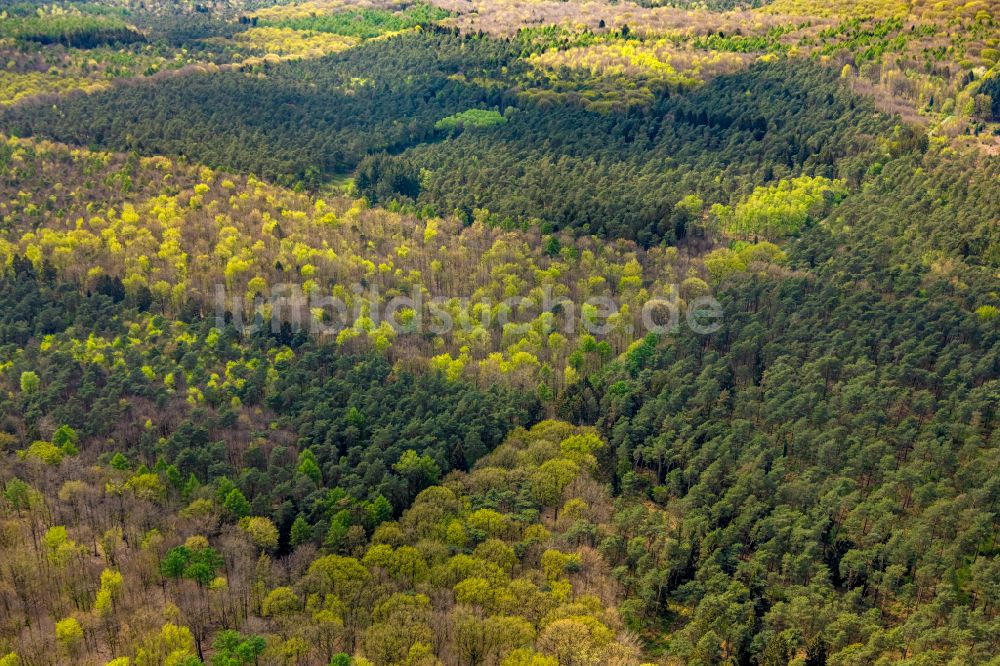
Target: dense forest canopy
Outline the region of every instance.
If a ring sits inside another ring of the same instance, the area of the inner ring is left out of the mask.
[[[0,666],[640,666],[818,666],[996,664],[1000,648],[1000,87],[1000,5],[983,2],[440,0],[26,0],[0,10]]]
[[[514,75],[518,43],[449,33],[412,34],[372,43],[321,59],[284,64],[260,79],[237,73],[194,76],[112,90],[45,107],[24,105],[6,115],[13,130],[121,150],[175,154],[227,168],[254,172],[282,182],[317,185],[325,176],[359,166],[367,153],[399,153],[386,172],[410,172],[414,185],[388,186],[370,178],[358,189],[373,199],[409,198],[442,214],[479,209],[505,224],[535,223],[653,244],[680,240],[687,231],[673,211],[686,194],[722,204],[764,182],[802,175],[847,176],[856,186],[870,160],[864,155],[874,136],[891,132],[893,122],[838,85],[836,73],[807,63],[760,63],[739,74],[724,75],[690,93],[662,92],[649,107],[606,115],[565,100],[547,101],[544,90],[525,100],[479,79]],[[481,123],[448,120],[479,107],[498,111],[509,122]]]

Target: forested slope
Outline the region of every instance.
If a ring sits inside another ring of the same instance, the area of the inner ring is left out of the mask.
[[[792,278],[721,279],[726,325],[709,339],[683,335],[665,349],[631,355],[592,386],[580,385],[563,399],[563,414],[600,423],[612,443],[623,498],[648,497],[657,509],[626,509],[619,516],[630,538],[611,545],[621,582],[635,594],[628,608],[637,627],[656,619],[672,630],[669,649],[702,664],[728,659],[780,665],[800,653],[813,663],[914,663],[946,657],[981,664],[996,655],[996,473],[1000,358],[996,309],[996,226],[981,224],[999,211],[987,170],[970,172],[968,162],[943,158],[916,170],[913,157],[893,161],[827,223],[814,227],[789,247],[791,265],[802,270]],[[958,243],[965,261],[945,259]],[[949,232],[924,235],[931,226]]]
[[[997,664],[999,650],[1000,231],[997,3],[776,0],[772,3],[503,0],[287,0],[32,2],[0,12],[0,589],[0,666],[640,666],[829,666]],[[650,304],[678,314],[673,326],[649,319]],[[698,304],[719,307],[714,328],[697,319]]]
[[[323,59],[281,64],[258,79],[234,72],[128,86],[43,107],[26,105],[6,115],[11,129],[87,145],[178,155],[291,183],[318,184],[325,175],[357,166],[366,154],[412,148],[385,168],[399,183],[380,190],[376,180],[363,193],[413,198],[442,214],[480,209],[499,222],[535,222],[651,244],[675,241],[687,232],[673,212],[680,198],[693,193],[707,201],[724,203],[762,183],[803,174],[848,178],[856,185],[866,170],[874,137],[891,131],[892,120],[877,115],[869,102],[850,94],[831,71],[804,63],[761,63],[744,72],[721,76],[690,93],[663,91],[649,107],[606,115],[570,101],[547,102],[541,92],[533,98],[521,98],[501,86],[500,76],[516,82],[518,42],[437,32],[412,34],[374,42]],[[436,129],[439,120],[468,109],[493,106],[508,118],[488,128]]]
[[[878,116],[866,101],[849,96],[828,72],[804,64],[764,63],[740,73],[721,76],[693,92],[660,96],[649,109],[605,116],[573,105],[529,104],[502,127],[466,132],[454,139],[412,149],[399,158],[430,170],[418,199],[443,210],[483,207],[499,219],[532,220],[609,237],[626,237],[644,244],[675,243],[688,232],[676,205],[685,196],[694,194],[705,201],[727,203],[767,181],[807,174],[860,181],[874,137],[891,130],[891,120]]]
[[[325,176],[352,168],[369,152],[402,148],[434,137],[434,122],[470,107],[493,106],[503,102],[500,94],[452,76],[463,70],[473,79],[486,67],[497,68],[506,63],[508,48],[498,42],[464,38],[444,33],[435,39],[415,34],[371,42],[318,60],[304,60],[268,67],[257,77],[234,71],[118,87],[103,94],[73,97],[54,107],[24,106],[11,113],[9,126],[30,133],[46,134],[58,140],[144,153],[182,155],[199,162],[252,173],[289,184],[318,185]]]

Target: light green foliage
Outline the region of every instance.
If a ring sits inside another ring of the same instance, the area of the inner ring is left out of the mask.
[[[346,600],[356,597],[364,588],[371,576],[368,570],[354,558],[334,555],[329,555],[314,561],[310,566],[310,572],[319,575],[330,591],[342,600]]]
[[[83,630],[79,622],[73,616],[56,622],[55,627],[55,637],[64,651],[68,654],[72,655],[79,649],[84,637]]]
[[[493,538],[486,540],[477,546],[473,552],[473,556],[480,560],[494,564],[501,570],[507,572],[512,572],[518,561],[516,554],[513,548],[502,540]]]
[[[559,579],[570,568],[579,566],[579,555],[564,553],[560,551],[552,549],[545,550],[541,557],[541,566],[547,578],[551,581]]]
[[[392,552],[387,564],[389,573],[396,578],[406,582],[412,587],[427,575],[427,566],[425,558],[415,547],[403,546]]]
[[[984,305],[976,309],[976,314],[980,321],[985,322],[989,322],[997,319],[1000,314],[1000,310],[998,307],[991,305]]]
[[[64,451],[50,442],[38,440],[34,442],[26,449],[18,451],[18,456],[24,459],[39,461],[47,465],[57,465],[61,462],[65,455]]]
[[[787,254],[777,246],[767,241],[753,244],[742,242],[735,243],[730,247],[717,249],[705,256],[705,266],[713,284],[719,284],[731,276],[743,273],[752,269],[763,270],[784,264],[787,260]]]
[[[136,650],[135,666],[187,666],[195,655],[195,641],[190,629],[167,622],[156,635],[149,638]]]
[[[572,435],[564,439],[560,443],[560,450],[565,454],[578,454],[585,456],[594,454],[604,448],[604,443],[596,433],[592,432],[588,432],[583,434]]]
[[[810,219],[815,219],[846,194],[845,182],[819,177],[802,176],[789,180],[783,180],[776,184],[756,188],[748,198],[731,207],[717,204],[712,207],[712,213],[722,231],[730,237],[755,241],[763,239],[777,239],[798,233]]]
[[[495,110],[470,109],[436,121],[434,129],[450,131],[459,128],[471,129],[491,127],[504,124],[508,121],[499,111]]]
[[[63,526],[53,526],[47,530],[43,536],[43,541],[48,560],[57,566],[62,567],[67,566],[75,558],[86,552],[84,548],[68,537],[67,529]]]
[[[506,517],[493,509],[480,509],[469,514],[466,520],[467,524],[471,529],[480,531],[489,536],[495,537],[504,535],[508,528],[508,521]]]
[[[34,442],[26,449],[18,451],[18,456],[22,458],[41,462],[47,465],[57,465],[67,456],[76,456],[79,452],[77,446],[78,436],[76,431],[64,424],[54,432],[51,441],[38,440]]]
[[[20,378],[20,388],[23,393],[32,393],[38,390],[40,386],[40,377],[33,371],[22,371]]]
[[[264,616],[269,617],[286,615],[295,612],[300,608],[301,604],[300,600],[291,588],[287,587],[279,587],[268,593],[262,604],[262,611]]]
[[[387,569],[392,558],[393,550],[393,546],[386,544],[378,544],[370,547],[366,552],[362,560],[363,564],[368,567],[376,566]]]
[[[276,527],[271,520],[265,517],[255,516],[241,519],[239,524],[257,547],[265,551],[273,551],[278,547],[279,533]]]
[[[150,472],[137,474],[128,479],[125,484],[125,488],[136,496],[147,501],[155,502],[163,499],[166,489],[159,475],[155,473]]]
[[[105,616],[113,610],[113,605],[123,592],[124,580],[122,574],[118,571],[110,569],[105,569],[101,575],[100,587],[95,598],[94,611],[98,616]]]
[[[532,488],[534,495],[544,506],[551,507],[560,502],[564,489],[580,474],[580,467],[576,462],[566,459],[546,460],[532,476]]]

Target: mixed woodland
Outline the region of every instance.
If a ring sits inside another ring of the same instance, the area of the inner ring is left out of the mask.
[[[28,0],[0,8],[0,666],[639,666],[816,666],[1000,664],[1000,6],[995,2],[756,1],[301,0]],[[681,315],[670,325],[649,327],[645,305],[665,301]],[[687,316],[705,299],[721,312],[707,332]]]

